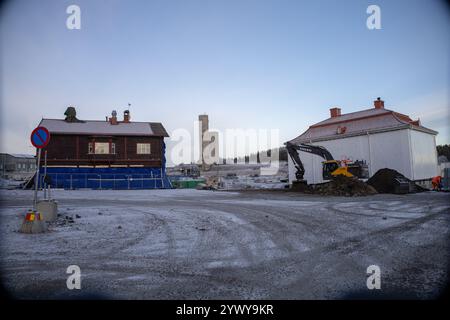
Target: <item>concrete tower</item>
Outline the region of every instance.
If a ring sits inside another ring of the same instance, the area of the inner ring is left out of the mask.
[[[209,129],[209,122],[208,115],[204,114],[203,115],[199,115],[200,129],[200,135],[201,133],[200,140],[200,155],[199,159],[201,162],[202,167],[205,171],[206,165],[203,154],[203,151],[208,144],[208,142],[203,140],[204,136],[204,133],[208,131]]]

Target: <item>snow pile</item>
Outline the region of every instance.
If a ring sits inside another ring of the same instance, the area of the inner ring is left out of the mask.
[[[23,181],[10,180],[6,179],[0,178],[0,189],[14,189],[20,186],[20,185]]]

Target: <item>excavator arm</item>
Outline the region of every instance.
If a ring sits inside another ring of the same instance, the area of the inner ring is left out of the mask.
[[[293,162],[296,169],[296,170],[295,174],[298,181],[303,180],[303,178],[305,171],[303,164],[298,154],[296,146],[288,142],[286,145],[286,148],[289,155]]]
[[[333,157],[329,151],[323,147],[319,146],[310,145],[304,144],[294,144],[287,141],[286,147],[287,151],[293,162],[297,170],[295,174],[296,174],[296,179],[299,181],[303,180],[304,175],[305,171],[303,164],[299,156],[298,151],[302,151],[317,155],[323,158],[328,161],[330,160],[334,160]]]

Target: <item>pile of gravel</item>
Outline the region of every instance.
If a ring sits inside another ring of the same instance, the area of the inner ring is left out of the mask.
[[[306,193],[335,196],[364,196],[376,194],[378,192],[373,187],[355,177],[348,177],[341,175],[337,175],[339,176],[334,177],[332,181],[325,183],[312,186],[304,191]]]

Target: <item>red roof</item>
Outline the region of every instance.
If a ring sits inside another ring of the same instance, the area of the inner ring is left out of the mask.
[[[425,132],[436,135],[436,131],[421,126],[419,120],[412,120],[409,116],[382,108],[373,108],[345,114],[335,117],[331,117],[325,120],[312,125],[301,135],[290,141],[292,143],[301,143],[337,139],[346,137],[378,132],[398,130],[398,129],[409,128]]]

